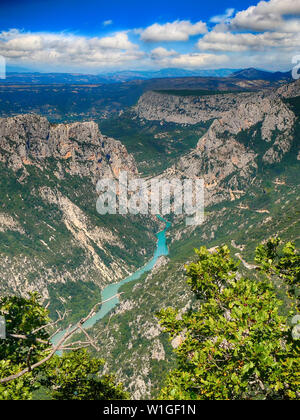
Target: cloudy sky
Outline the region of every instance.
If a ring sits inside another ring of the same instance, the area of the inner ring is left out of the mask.
[[[0,55],[4,56],[9,64],[40,71],[70,71],[96,73],[118,70],[126,70],[159,69],[172,67],[190,69],[239,68],[254,67],[272,70],[289,70],[292,66],[292,58],[300,54],[300,0],[269,0],[265,1],[247,0],[216,0],[212,1],[190,0],[153,0],[144,3],[134,0],[58,0],[0,0]]]

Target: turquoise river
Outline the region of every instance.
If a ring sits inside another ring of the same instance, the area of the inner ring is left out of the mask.
[[[172,224],[165,220],[160,216],[156,216],[165,223],[165,229],[161,231],[157,234],[157,244],[155,252],[153,258],[144,266],[138,270],[128,277],[122,280],[118,283],[108,285],[102,292],[101,297],[102,302],[112,299],[102,304],[100,310],[84,324],[84,328],[91,328],[95,323],[103,318],[116,307],[119,303],[119,299],[116,295],[117,295],[121,286],[130,282],[137,280],[145,273],[151,271],[160,257],[168,255],[168,249],[166,239],[166,232],[171,225]],[[66,330],[55,335],[51,340],[53,344],[57,344],[64,334],[65,334]],[[112,297],[116,296],[115,298]]]

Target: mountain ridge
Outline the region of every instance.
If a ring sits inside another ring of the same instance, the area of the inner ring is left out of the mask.
[[[277,81],[279,80],[292,81],[292,76],[291,71],[287,72],[271,72],[263,70],[259,70],[255,68],[250,68],[246,69],[240,70],[233,72],[231,76],[234,77],[241,79],[250,80],[257,80],[261,79],[264,80]]]
[[[178,135],[177,141],[186,141],[183,128],[201,123],[197,144],[181,156],[176,155],[175,162],[158,174],[147,174],[148,183],[154,178],[204,178],[206,199],[206,219],[203,225],[186,227],[183,216],[168,216],[173,225],[168,232],[169,256],[159,260],[153,272],[145,276],[138,282],[124,286],[120,305],[114,312],[114,316],[105,318],[93,327],[97,335],[107,327],[105,336],[101,335],[101,351],[97,356],[106,357],[108,371],[117,369],[117,378],[122,380],[135,398],[149,398],[155,395],[163,377],[174,361],[170,352],[177,342],[168,343],[158,324],[155,313],[162,308],[179,305],[182,313],[193,306],[192,296],[186,289],[184,277],[184,263],[192,258],[193,248],[205,245],[211,248],[227,243],[237,259],[242,261],[240,276],[245,273],[255,279],[252,257],[254,245],[275,233],[299,243],[299,192],[300,130],[300,81],[278,87],[252,92],[221,93],[213,92],[196,96],[158,92],[145,93],[126,117],[125,125],[131,117],[143,142],[145,125],[156,141],[167,139],[171,145],[173,136]],[[95,122],[51,124],[46,118],[35,115],[20,115],[6,119],[0,119],[0,165],[2,206],[0,210],[0,251],[2,271],[1,294],[25,294],[34,290],[42,294],[45,303],[50,300],[50,314],[54,320],[57,311],[72,310],[71,321],[76,320],[101,299],[100,292],[103,287],[130,273],[144,264],[155,248],[155,232],[159,230],[159,224],[146,216],[125,217],[116,215],[102,218],[95,212],[95,181],[101,176],[116,177],[121,169],[129,170],[133,177],[138,175],[137,163],[124,144],[102,134]],[[153,159],[165,157],[163,148]],[[170,115],[174,119],[170,127]]]
[[[6,83],[56,84],[60,83],[79,84],[89,84],[93,83],[104,84],[126,82],[137,80],[145,80],[180,77],[186,78],[191,77],[211,77],[224,78],[229,77],[251,80],[259,80],[259,79],[272,81],[285,80],[287,81],[291,79],[291,72],[274,72],[252,68],[244,69],[231,69],[227,68],[217,69],[204,69],[192,70],[177,68],[165,68],[158,70],[127,70],[110,73],[88,74],[83,73],[51,72],[47,73],[22,69],[15,71],[17,69],[8,67],[6,74],[7,78],[1,82]]]
[[[161,261],[156,270],[140,281],[123,287],[120,306],[115,311],[113,317],[104,319],[94,327],[94,333],[99,334],[109,323],[110,331],[101,343],[107,355],[107,370],[118,365],[117,376],[136,399],[155,398],[162,384],[166,373],[175,367],[172,351],[180,342],[180,337],[168,342],[159,325],[154,313],[171,306],[178,308],[180,315],[193,308],[194,303],[193,294],[186,288],[185,263],[193,261],[193,249],[204,245],[212,250],[221,245],[228,245],[236,261],[241,261],[239,275],[257,279],[253,258],[256,245],[276,234],[286,241],[293,240],[298,247],[300,243],[299,228],[300,199],[299,195],[300,137],[299,103],[295,109],[293,98],[300,98],[300,81],[270,92],[266,91],[244,95],[241,101],[215,119],[206,132],[200,139],[196,148],[184,156],[172,167],[162,173],[160,178],[205,178],[205,221],[203,225],[186,227],[183,217],[164,216],[173,223],[168,235],[169,255]],[[282,296],[282,285],[277,283],[277,293]],[[182,106],[177,108],[179,116],[186,108]],[[168,108],[173,97],[166,95]],[[189,103],[193,105],[194,97],[189,97]]]
[[[46,118],[35,115],[21,115],[19,116],[0,120],[0,163],[2,204],[0,211],[0,249],[2,272],[0,288],[2,294],[14,293],[26,295],[31,291],[38,291],[45,300],[50,300],[51,315],[55,316],[56,309],[65,306],[73,311],[72,315],[74,319],[95,301],[99,301],[101,289],[106,285],[129,275],[148,260],[155,247],[155,231],[159,228],[154,220],[143,218],[143,228],[139,217],[102,217],[96,213],[96,183],[101,177],[108,178],[117,177],[120,170],[126,170],[130,176],[135,176],[137,171],[134,159],[120,142],[102,135],[96,123],[92,122],[54,125],[49,123]],[[129,237],[129,232],[134,232],[135,237]]]

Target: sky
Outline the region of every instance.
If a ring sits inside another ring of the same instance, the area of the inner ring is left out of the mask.
[[[0,56],[4,57],[8,64],[38,71],[80,72],[93,74],[125,70],[158,70],[163,68],[206,69],[255,67],[274,71],[279,70],[286,71],[292,68],[293,57],[300,55],[300,0],[269,0],[265,1],[247,0],[183,0],[153,0],[149,1],[123,0],[80,0],[0,0]]]

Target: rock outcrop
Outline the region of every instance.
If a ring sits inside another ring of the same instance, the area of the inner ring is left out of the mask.
[[[122,314],[118,313],[110,320],[111,332],[101,339],[101,356],[106,357],[110,370],[117,366],[117,376],[136,398],[155,398],[163,384],[162,376],[173,368],[172,348],[177,348],[182,342],[182,335],[177,336],[168,344],[155,315],[161,308],[176,307],[181,313],[197,306],[186,282],[183,261],[193,261],[193,249],[204,245],[211,251],[224,244],[233,247],[233,254],[242,261],[239,276],[256,276],[255,266],[252,259],[258,242],[274,235],[299,243],[299,130],[299,116],[286,99],[300,97],[300,81],[273,91],[238,95],[234,104],[216,117],[207,132],[201,137],[195,150],[184,156],[173,166],[161,174],[160,178],[204,178],[206,187],[205,196],[206,215],[203,225],[187,227],[181,218],[172,218],[172,229],[169,238],[170,257],[161,259],[151,274],[141,282],[136,284],[121,299]],[[139,116],[148,119],[159,119],[163,122],[172,117],[174,121],[193,124],[199,121],[192,97],[180,98],[155,93],[143,95],[138,106],[144,107]],[[212,112],[208,106],[206,117],[204,107],[199,113],[201,120],[211,118]],[[105,322],[101,322],[94,328],[98,334],[105,328]],[[176,106],[180,103],[183,112],[176,112]],[[220,206],[209,206],[221,202]]]
[[[281,162],[283,158],[291,149],[292,145],[295,140],[294,133],[297,116],[285,102],[285,98],[300,96],[300,83],[296,82],[272,91],[264,91],[251,93],[216,95],[200,97],[163,95],[159,93],[148,93],[142,96],[136,108],[136,112],[140,118],[151,119],[161,119],[161,121],[172,121],[184,124],[194,124],[201,121],[214,120],[203,137],[199,139],[196,149],[181,158],[177,164],[163,173],[161,177],[171,178],[175,177],[204,178],[206,190],[206,205],[214,204],[229,199],[233,200],[235,196],[240,197],[251,181],[256,175],[258,168],[262,165],[270,165]]]
[[[0,120],[0,161],[4,162],[15,171],[23,170],[27,175],[26,166],[35,165],[42,169],[47,162],[47,158],[53,158],[57,164],[57,175],[61,174],[62,163],[67,174],[89,177],[94,181],[102,177],[118,176],[119,170],[124,170],[135,175],[137,171],[134,159],[120,142],[102,135],[96,123],[92,121],[80,123],[51,125],[46,118],[33,114],[27,114]]]
[[[229,111],[236,102],[237,94],[212,95],[200,96],[180,96],[155,92],[147,92],[139,99],[138,103],[134,109],[139,118],[183,124],[196,124],[200,122],[206,122],[219,117],[224,112]],[[247,93],[241,94],[245,99],[252,94]]]
[[[96,183],[101,178],[117,178],[121,169],[133,177],[137,172],[135,161],[120,142],[102,135],[96,123],[92,122],[52,125],[43,117],[33,114],[28,114],[0,120],[0,168],[2,197],[0,212],[0,294],[11,293],[25,295],[36,290],[46,299],[50,299],[53,310],[61,306],[59,302],[68,302],[68,308],[73,310],[79,295],[89,308],[94,299],[99,299],[101,289],[107,284],[116,282],[132,272],[149,258],[155,247],[154,225],[152,221],[143,219],[144,224],[138,223],[138,218],[125,217],[114,220],[99,215],[96,211]],[[141,237],[142,244],[137,242],[136,237]]]

